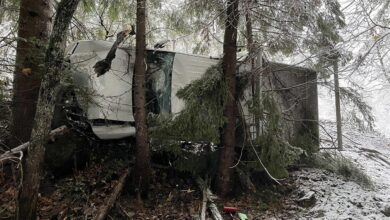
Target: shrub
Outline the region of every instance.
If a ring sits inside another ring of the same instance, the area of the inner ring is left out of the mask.
[[[370,189],[374,187],[372,181],[368,175],[358,167],[351,161],[340,154],[327,152],[321,152],[312,155],[311,164],[315,167],[328,170],[342,176],[347,180],[352,181],[358,184],[364,188]]]

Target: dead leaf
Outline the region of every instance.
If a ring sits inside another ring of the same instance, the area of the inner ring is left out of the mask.
[[[30,68],[23,68],[22,70],[22,74],[26,76],[30,76],[32,73],[32,69]]]
[[[172,192],[170,192],[167,199],[165,200],[168,202],[172,201],[173,197]]]
[[[5,194],[14,197],[12,196],[16,195],[16,188],[12,186],[8,188],[5,192]]]

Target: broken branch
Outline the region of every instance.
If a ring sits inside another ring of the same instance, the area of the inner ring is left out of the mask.
[[[14,156],[11,155],[25,151],[29,146],[30,144],[30,142],[26,142],[26,143],[20,145],[10,150],[5,152],[1,155],[0,156],[0,162]],[[60,135],[61,135],[67,132],[68,130],[67,126],[64,125],[52,130],[49,134],[49,139],[53,139],[55,136]]]
[[[208,207],[211,213],[214,220],[223,220],[223,218],[213,200],[217,198],[211,191],[207,185],[207,182],[206,182],[202,179],[199,177],[196,181],[198,185],[198,186],[206,196],[207,200],[208,202],[209,200],[209,205]],[[201,218],[203,217],[203,207],[202,209]]]
[[[122,31],[117,34],[117,38],[110,50],[107,54],[105,59],[99,61],[93,66],[94,70],[98,77],[105,74],[105,73],[111,69],[111,66],[112,62],[116,55],[116,51],[118,47],[124,40],[128,35],[135,35],[134,26],[135,25],[132,25],[130,31],[129,29]]]

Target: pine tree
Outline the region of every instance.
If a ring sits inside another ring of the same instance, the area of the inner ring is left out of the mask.
[[[218,192],[221,196],[225,196],[230,192],[233,181],[233,171],[230,167],[233,165],[234,159],[235,135],[237,114],[236,99],[236,78],[237,48],[237,29],[239,18],[239,13],[238,8],[239,0],[230,0],[225,4],[227,4],[225,28],[224,43],[223,49],[224,53],[222,61],[222,65],[224,81],[226,82],[228,95],[226,104],[224,108],[224,116],[226,120],[221,136],[221,144],[222,148],[220,154],[217,182],[217,188]]]
[[[16,219],[21,220],[33,220],[37,219],[37,212],[38,194],[42,172],[42,164],[44,157],[45,150],[44,145],[49,133],[55,105],[55,99],[59,90],[64,64],[64,47],[67,35],[63,32],[68,29],[69,25],[80,0],[62,0],[58,6],[52,33],[50,37],[49,45],[46,51],[44,63],[39,63],[39,65],[44,65],[44,75],[39,93],[37,108],[34,120],[35,122],[32,130],[30,143],[25,163],[23,167],[23,176],[21,186],[19,190]]]
[[[136,53],[133,78],[133,94],[134,106],[133,108],[136,131],[136,162],[134,167],[133,186],[136,190],[137,193],[146,193],[149,186],[149,184],[151,173],[150,154],[148,138],[148,133],[146,121],[146,112],[145,105],[146,107],[145,92],[145,48],[146,44],[145,40],[146,6],[146,0],[137,0],[137,10],[136,33]]]
[[[40,0],[34,1],[26,0],[22,0],[20,4],[18,37],[16,53],[16,59],[13,84],[12,127],[10,145],[15,146],[28,141],[30,138],[36,107],[37,100],[43,72],[43,62],[48,41],[51,29],[53,9],[51,0]]]

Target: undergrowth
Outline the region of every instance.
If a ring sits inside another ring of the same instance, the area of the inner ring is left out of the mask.
[[[328,170],[342,176],[347,180],[352,181],[358,184],[362,187],[368,189],[372,189],[374,185],[370,177],[355,164],[353,162],[339,154],[327,152],[321,152],[312,155],[311,163],[314,167],[322,169]]]

